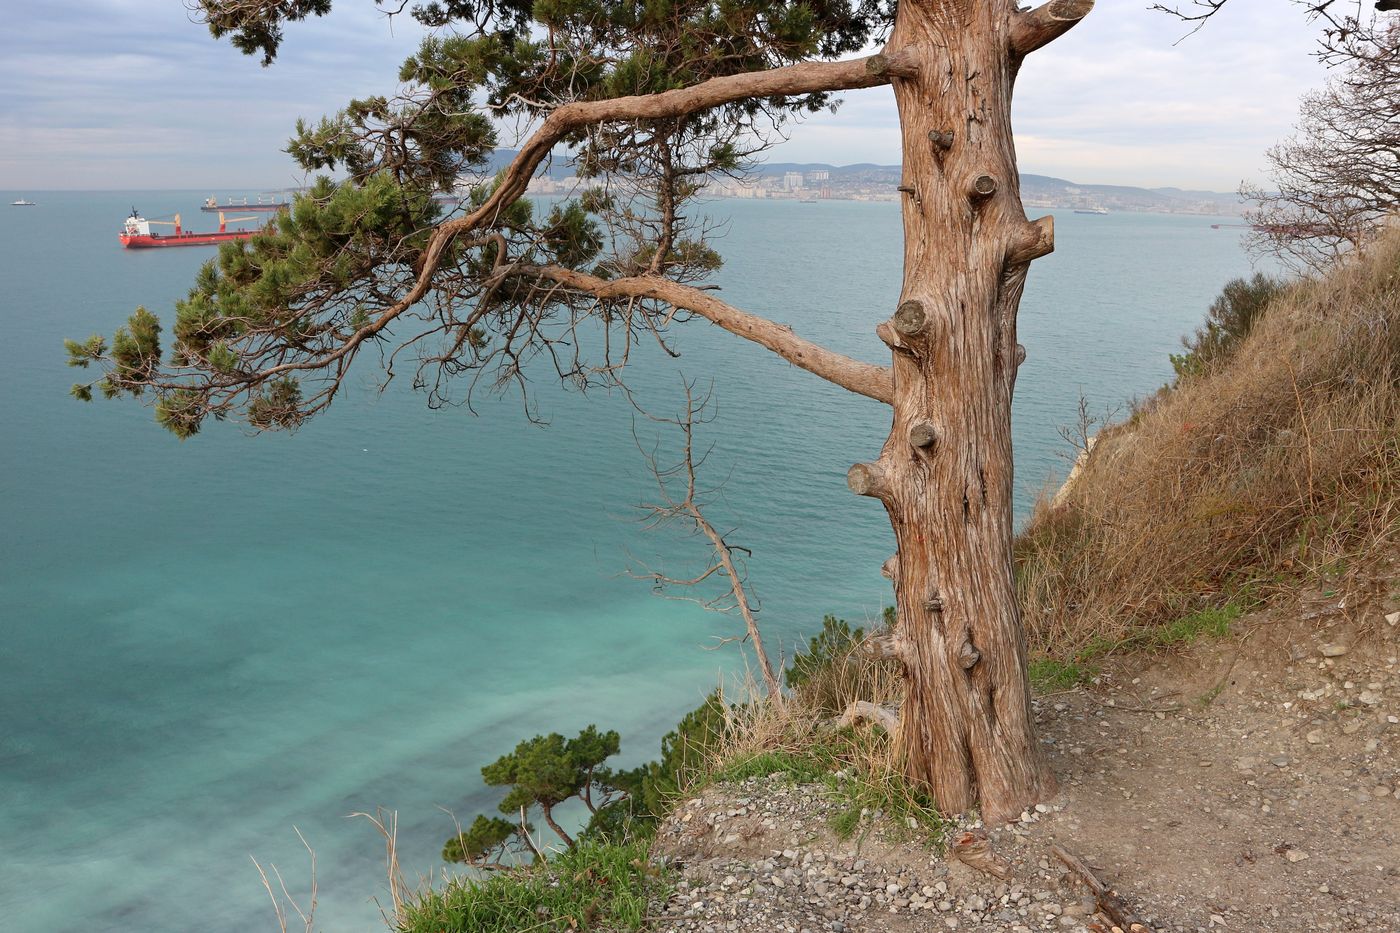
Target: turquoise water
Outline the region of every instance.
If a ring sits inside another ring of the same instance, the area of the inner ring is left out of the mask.
[[[704,650],[738,625],[690,604],[660,599],[622,572],[643,563],[683,572],[707,558],[697,541],[643,531],[635,521],[651,482],[631,437],[632,409],[621,396],[565,392],[537,375],[544,429],[526,424],[516,399],[435,413],[402,385],[381,394],[366,365],[337,407],[294,435],[248,436],[222,425],[183,445],[158,428],[140,405],[69,401],[61,339],[111,331],[139,302],[163,313],[188,286],[206,250],[122,252],[115,231],[133,202],[150,216],[193,210],[208,192],[28,193],[38,203],[0,228],[0,399],[0,914],[5,928],[21,931],[241,931],[274,925],[249,856],[279,865],[295,889],[305,889],[308,865],[293,825],[317,851],[322,928],[335,931],[376,930],[382,848],[369,825],[345,815],[382,806],[400,813],[400,850],[410,874],[433,870],[453,810],[466,819],[485,806],[477,769],[523,736],[595,723],[622,731],[627,763],[654,756],[659,735],[739,661],[735,646]],[[678,335],[679,361],[644,347],[631,380],[649,408],[674,409],[682,373],[712,383],[720,417],[702,435],[714,447],[707,476],[727,481],[712,516],[755,552],[751,570],[768,638],[789,649],[829,611],[857,620],[879,612],[889,593],[877,570],[891,539],[879,507],[845,491],[846,467],[877,452],[888,423],[879,405],[840,391],[700,321]],[[1020,321],[1029,356],[1017,383],[1018,509],[1065,463],[1057,426],[1072,423],[1081,390],[1097,410],[1158,387],[1170,373],[1167,358],[1225,280],[1248,268],[1234,235],[1210,229],[1208,217],[1058,215],[1057,253],[1034,266]],[[898,293],[900,223],[894,204],[715,202],[709,212],[726,218],[724,297],[851,355],[881,360],[872,325],[889,314]]]

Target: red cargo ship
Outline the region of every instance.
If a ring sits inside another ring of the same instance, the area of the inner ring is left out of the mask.
[[[227,218],[220,212],[218,233],[195,233],[182,230],[179,213],[175,215],[173,222],[149,221],[143,217],[133,208],[132,214],[128,217],[119,236],[122,246],[126,248],[142,248],[215,245],[226,242],[247,239],[253,236],[258,230],[227,230],[225,226],[229,223],[257,219],[252,217]],[[174,234],[153,234],[150,228],[154,225],[174,226]]]

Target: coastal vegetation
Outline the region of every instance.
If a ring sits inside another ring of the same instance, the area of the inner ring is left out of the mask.
[[[167,354],[156,317],[141,309],[111,340],[69,341],[70,361],[103,374],[73,388],[76,397],[131,395],[153,400],[158,422],[185,439],[212,420],[240,419],[257,430],[294,429],[332,404],[364,350],[382,357],[386,381],[406,367],[433,406],[471,400],[477,388],[529,394],[537,367],[576,387],[621,385],[627,361],[639,345],[656,343],[669,353],[668,329],[700,317],[839,387],[875,402],[871,417],[892,427],[878,456],[849,468],[848,486],[887,512],[897,551],[886,563],[900,625],[871,634],[866,646],[896,661],[906,682],[896,766],[950,815],[978,807],[992,820],[1008,819],[1054,791],[1031,718],[1027,660],[1012,573],[1012,396],[1025,349],[1016,340],[1016,315],[1031,263],[1054,250],[1053,219],[1025,217],[1010,119],[1014,82],[1025,58],[1066,34],[1092,10],[1094,0],[1053,0],[1024,11],[1015,3],[778,2],[539,3],[454,0],[409,11],[432,32],[399,71],[400,93],[359,99],[318,123],[299,122],[287,152],[308,172],[329,172],[261,234],[222,247],[176,310]],[[853,359],[721,299],[704,282],[721,264],[707,221],[690,210],[705,178],[741,173],[801,115],[835,103],[840,91],[889,86],[900,114],[905,273],[897,306],[872,312],[863,329],[886,346],[888,367]],[[200,0],[194,6],[215,34],[270,65],[281,45],[283,24],[328,13],[330,0]],[[524,196],[532,178],[557,152],[597,187],[539,213]],[[508,168],[472,187],[458,211],[443,217],[434,198],[484,166],[510,120],[529,130]],[[710,540],[724,565],[735,548],[716,535]]]
[[[1400,233],[1387,229],[1395,195],[1339,238],[1319,200],[1264,228],[1287,243],[1333,244],[1317,275],[1284,282],[1258,275],[1230,283],[1172,363],[1177,378],[1099,434],[1073,479],[1012,536],[1010,414],[1017,370],[1016,313],[1031,262],[1053,250],[1053,223],[1023,216],[1010,129],[1011,88],[1021,61],[1086,16],[1091,0],[1055,0],[1029,11],[1000,0],[972,7],[950,4],[652,4],[643,11],[597,3],[429,4],[413,14],[427,25],[457,24],[460,33],[427,39],[399,75],[408,88],[398,99],[371,97],[316,125],[300,124],[290,152],[308,171],[343,170],[345,181],[322,179],[264,234],[222,248],[178,307],[167,353],[159,320],[142,308],[113,337],[68,342],[71,363],[103,371],[72,394],[153,398],[158,421],[183,439],[226,417],[262,430],[294,429],[332,403],[362,349],[381,350],[391,379],[400,354],[417,359],[413,379],[435,406],[486,385],[529,393],[532,363],[577,387],[616,385],[638,341],[666,342],[671,325],[698,316],[878,405],[893,428],[877,458],[850,468],[848,486],[886,509],[898,550],[884,565],[896,604],[872,627],[830,617],[778,681],[747,609],[744,616],[765,683],[736,697],[715,692],[663,739],[660,759],[623,772],[607,766],[622,745],[615,731],[536,735],[480,770],[487,785],[506,789],[497,816],[478,815],[446,839],[441,856],[477,872],[436,887],[407,888],[389,867],[399,930],[639,929],[670,880],[651,855],[651,836],[684,797],[709,783],[779,778],[817,786],[836,804],[830,829],[848,839],[881,819],[937,849],[957,816],[971,812],[993,827],[1017,819],[1055,791],[1032,716],[1032,690],[1073,691],[1110,658],[1227,637],[1243,614],[1319,579],[1345,595],[1373,556],[1394,548],[1400,509]],[[892,86],[903,131],[905,275],[900,303],[870,330],[889,348],[888,368],[845,357],[719,299],[702,282],[721,265],[702,221],[686,216],[701,176],[739,172],[796,117],[849,88]],[[329,5],[203,2],[212,29],[272,62],[284,22],[324,13]],[[497,131],[477,104],[483,95],[491,109],[535,126],[510,167],[472,189],[459,213],[441,216],[431,197],[486,160]],[[521,197],[541,163],[562,147],[600,187],[542,213]],[[705,533],[742,609],[733,545],[695,508],[690,405],[683,420],[689,495],[664,507]],[[1393,83],[1394,75],[1359,57],[1347,77]],[[1356,184],[1326,179],[1325,198],[1354,198]],[[570,806],[589,814],[578,830],[558,818]],[[841,60],[879,41],[884,52]],[[534,813],[558,842],[543,843]]]
[[[1245,614],[1317,586],[1340,605],[1362,601],[1400,528],[1400,231],[1373,217],[1353,242],[1312,276],[1286,280],[1259,274],[1229,282],[1171,361],[1177,378],[1101,432],[1072,480],[1056,497],[1045,496],[1015,541],[1015,584],[1031,647],[1030,678],[1043,693],[1072,691],[1095,680],[1101,665],[1126,656],[1180,651],[1207,640],[1229,638]],[[830,616],[784,673],[785,692],[729,703],[716,694],[706,701],[711,729],[688,770],[648,812],[653,827],[679,798],[711,782],[742,782],[778,776],[823,789],[837,803],[831,829],[845,839],[873,818],[909,831],[936,848],[944,842],[948,825],[924,787],[905,778],[882,713],[908,703],[908,684],[886,660],[872,654],[867,629]],[[892,607],[879,624],[880,638],[900,632],[900,613]],[[1203,708],[1215,701],[1227,682],[1222,680],[1194,701]],[[1318,228],[1299,226],[1284,239],[1316,240]]]
[[[1053,694],[1093,681],[1100,665],[1125,656],[1180,651],[1203,641],[1230,637],[1243,614],[1319,582],[1341,602],[1369,584],[1368,562],[1394,551],[1400,520],[1400,233],[1389,233],[1321,278],[1269,286],[1270,295],[1224,354],[1188,371],[1107,431],[1059,507],[1044,501],[1016,541],[1018,594],[1024,600],[1032,646],[1031,676],[1038,690]],[[835,805],[830,829],[843,839],[869,831],[874,821],[937,848],[946,845],[949,825],[926,790],[904,777],[897,765],[898,747],[876,716],[848,716],[858,700],[893,709],[903,702],[905,685],[892,665],[864,651],[864,629],[831,616],[787,667],[783,696],[713,694],[664,739],[662,760],[637,768],[648,789],[629,781],[628,820],[604,828],[596,815],[577,846],[482,881],[462,878],[441,891],[420,890],[398,918],[399,929],[503,930],[532,918],[544,929],[638,929],[644,919],[622,923],[600,891],[626,905],[664,896],[670,882],[664,868],[647,861],[652,834],[678,803],[710,784],[773,777],[822,788]],[[464,925],[465,905],[483,902],[488,893],[517,912],[486,926]],[[574,876],[611,879],[563,898],[542,879],[558,879],[566,867]],[[1208,312],[1211,321],[1240,297],[1234,282]],[[632,872],[614,872],[626,855],[638,860]],[[881,623],[898,628],[892,610]],[[1220,686],[1198,699],[1209,705]]]

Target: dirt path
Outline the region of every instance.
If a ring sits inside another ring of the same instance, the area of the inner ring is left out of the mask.
[[[1381,619],[1396,607],[1388,598],[1360,616],[1321,593],[1299,605],[1242,618],[1233,637],[1196,646],[1182,654],[1113,666],[1093,688],[1043,697],[1037,707],[1043,735],[1063,787],[1050,806],[990,835],[993,847],[1012,867],[1005,882],[919,847],[874,836],[841,842],[825,826],[833,807],[821,786],[791,787],[773,779],[713,788],[674,816],[661,833],[661,849],[683,863],[683,886],[664,907],[666,929],[767,931],[1096,930],[1092,901],[1049,852],[1057,842],[1084,860],[1156,931],[1238,930],[1292,932],[1318,930],[1400,931],[1400,626]]]

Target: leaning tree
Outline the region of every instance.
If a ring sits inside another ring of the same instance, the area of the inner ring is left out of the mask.
[[[319,179],[272,228],[246,242],[224,246],[176,308],[169,353],[162,354],[160,321],[141,308],[113,339],[69,343],[72,363],[100,365],[104,376],[74,389],[76,396],[146,395],[163,425],[187,438],[209,418],[241,418],[256,429],[293,428],[331,403],[354,360],[367,351],[381,358],[388,379],[407,371],[433,404],[470,400],[473,388],[522,389],[532,362],[577,385],[614,381],[639,340],[667,344],[668,330],[683,320],[702,318],[828,381],[880,404],[893,425],[879,456],[848,471],[851,490],[879,501],[888,513],[898,551],[884,566],[897,594],[898,626],[875,637],[870,646],[901,663],[907,680],[898,739],[907,771],[950,813],[979,805],[988,821],[1004,821],[1053,791],[1054,781],[1038,749],[1030,704],[1024,640],[1012,581],[1012,394],[1024,351],[1016,340],[1017,310],[1030,262],[1053,250],[1052,219],[1027,220],[1022,209],[1010,117],[1013,85],[1025,57],[1063,34],[1090,12],[1093,0],[1056,0],[1023,11],[1011,0],[652,0],[437,0],[410,11],[432,31],[401,70],[396,94],[353,101],[338,115],[298,128],[288,152],[310,172],[336,170],[342,180]],[[838,91],[890,86],[902,124],[904,268],[899,304],[851,325],[870,328],[890,350],[889,367],[860,362],[805,340],[789,328],[727,303],[703,282],[721,263],[691,205],[708,178],[740,172],[800,114],[833,105]],[[287,22],[327,12],[330,0],[198,0],[196,7],[213,32],[271,63]],[[545,162],[563,156],[596,185],[581,197],[540,212],[522,196]],[[518,155],[445,214],[434,197],[486,163],[503,127],[523,127]]]

